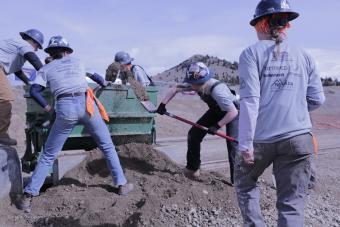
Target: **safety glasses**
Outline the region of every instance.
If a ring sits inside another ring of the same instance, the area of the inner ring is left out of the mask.
[[[282,27],[286,26],[289,22],[289,20],[288,15],[284,14],[280,14],[282,15],[272,15],[269,19],[269,26],[272,27]]]

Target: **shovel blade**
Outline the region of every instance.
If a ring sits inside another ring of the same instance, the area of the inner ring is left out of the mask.
[[[150,101],[149,100],[147,101],[141,101],[141,103],[146,110],[151,113],[155,113],[157,109],[155,105]]]

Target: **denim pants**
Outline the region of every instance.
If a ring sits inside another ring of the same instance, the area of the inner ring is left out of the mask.
[[[111,139],[110,134],[106,125],[102,119],[97,107],[95,105],[95,113],[91,118],[86,111],[85,94],[83,96],[73,97],[67,97],[59,99],[56,104],[56,119],[51,129],[43,151],[38,161],[38,163],[29,182],[24,191],[34,196],[37,196],[45,180],[54,161],[61,150],[66,140],[74,127],[79,123],[83,124],[88,133],[90,134],[104,155],[107,161],[107,164],[113,178],[113,184],[117,186],[126,184],[127,181],[125,177],[116,151]]]
[[[201,143],[204,137],[206,136],[207,132],[201,129],[193,127],[188,131],[188,141],[187,160],[187,164],[186,168],[190,170],[198,170],[200,167],[201,161],[200,157]],[[196,122],[199,124],[208,128],[215,125],[224,117],[226,113],[221,111],[215,111],[210,109]],[[234,166],[235,154],[238,148],[237,143],[228,141],[227,142],[228,156],[230,167],[230,173],[232,184],[234,180]],[[226,131],[229,136],[236,138],[238,137],[238,115],[235,119],[226,125]]]
[[[277,200],[276,205],[278,212],[278,227],[302,227],[304,224],[304,209],[311,173],[311,159],[313,151],[312,135],[308,133],[300,135],[278,142],[265,144],[263,143],[254,143],[254,152],[255,162],[252,167],[244,163],[242,156],[238,151],[235,162],[235,184],[239,205],[243,218],[244,226],[248,227],[253,226],[266,226],[262,217],[259,200],[260,200],[260,192],[258,183],[258,179],[267,167],[273,164],[273,172],[275,177],[277,190]]]

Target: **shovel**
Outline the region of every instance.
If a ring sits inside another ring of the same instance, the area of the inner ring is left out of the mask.
[[[208,128],[183,118],[173,114],[166,112],[164,114],[170,117],[175,119],[193,126],[197,128],[201,129],[205,131],[208,131]],[[152,113],[156,113],[156,107],[149,101],[143,101],[141,102],[145,109]],[[222,131],[218,131],[214,134],[222,138],[229,140],[229,141],[238,143],[238,141],[234,138],[227,135]]]

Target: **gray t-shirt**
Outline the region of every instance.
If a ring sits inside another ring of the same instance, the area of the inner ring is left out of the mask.
[[[144,86],[146,86],[150,85],[150,81],[147,76],[145,71],[139,66],[138,65],[134,65],[132,69],[132,74],[133,72],[134,77],[138,82]]]
[[[223,83],[221,83],[217,85],[213,88],[212,93],[211,90],[212,86],[219,81],[215,79],[211,78],[206,83],[202,90],[203,93],[211,96],[216,102],[222,111],[224,111],[228,112],[234,108],[235,108],[234,102],[236,98],[231,92],[227,85]]]
[[[318,107],[317,103],[322,103],[324,100],[324,95],[320,77],[316,69],[315,64],[311,56],[301,49],[291,46],[285,41],[280,44],[280,54],[277,58],[273,55],[276,50],[274,41],[268,40],[262,40],[242,51],[239,65],[241,106],[240,115],[240,129],[239,133],[240,149],[246,149],[252,142],[267,143],[278,141],[311,131],[312,127],[308,111]]]
[[[7,75],[13,73],[17,72],[21,70],[26,60],[25,61],[24,55],[29,52],[34,52],[34,50],[32,46],[26,41],[22,39],[6,39],[0,41],[0,63],[2,64]]]
[[[48,64],[43,66],[37,73],[37,77],[33,83],[34,84],[38,84],[44,87],[49,86],[54,97],[56,97],[61,94],[73,93],[80,92],[85,92],[89,86],[86,80],[85,66],[79,60],[70,56],[66,56],[61,59],[55,60]]]

